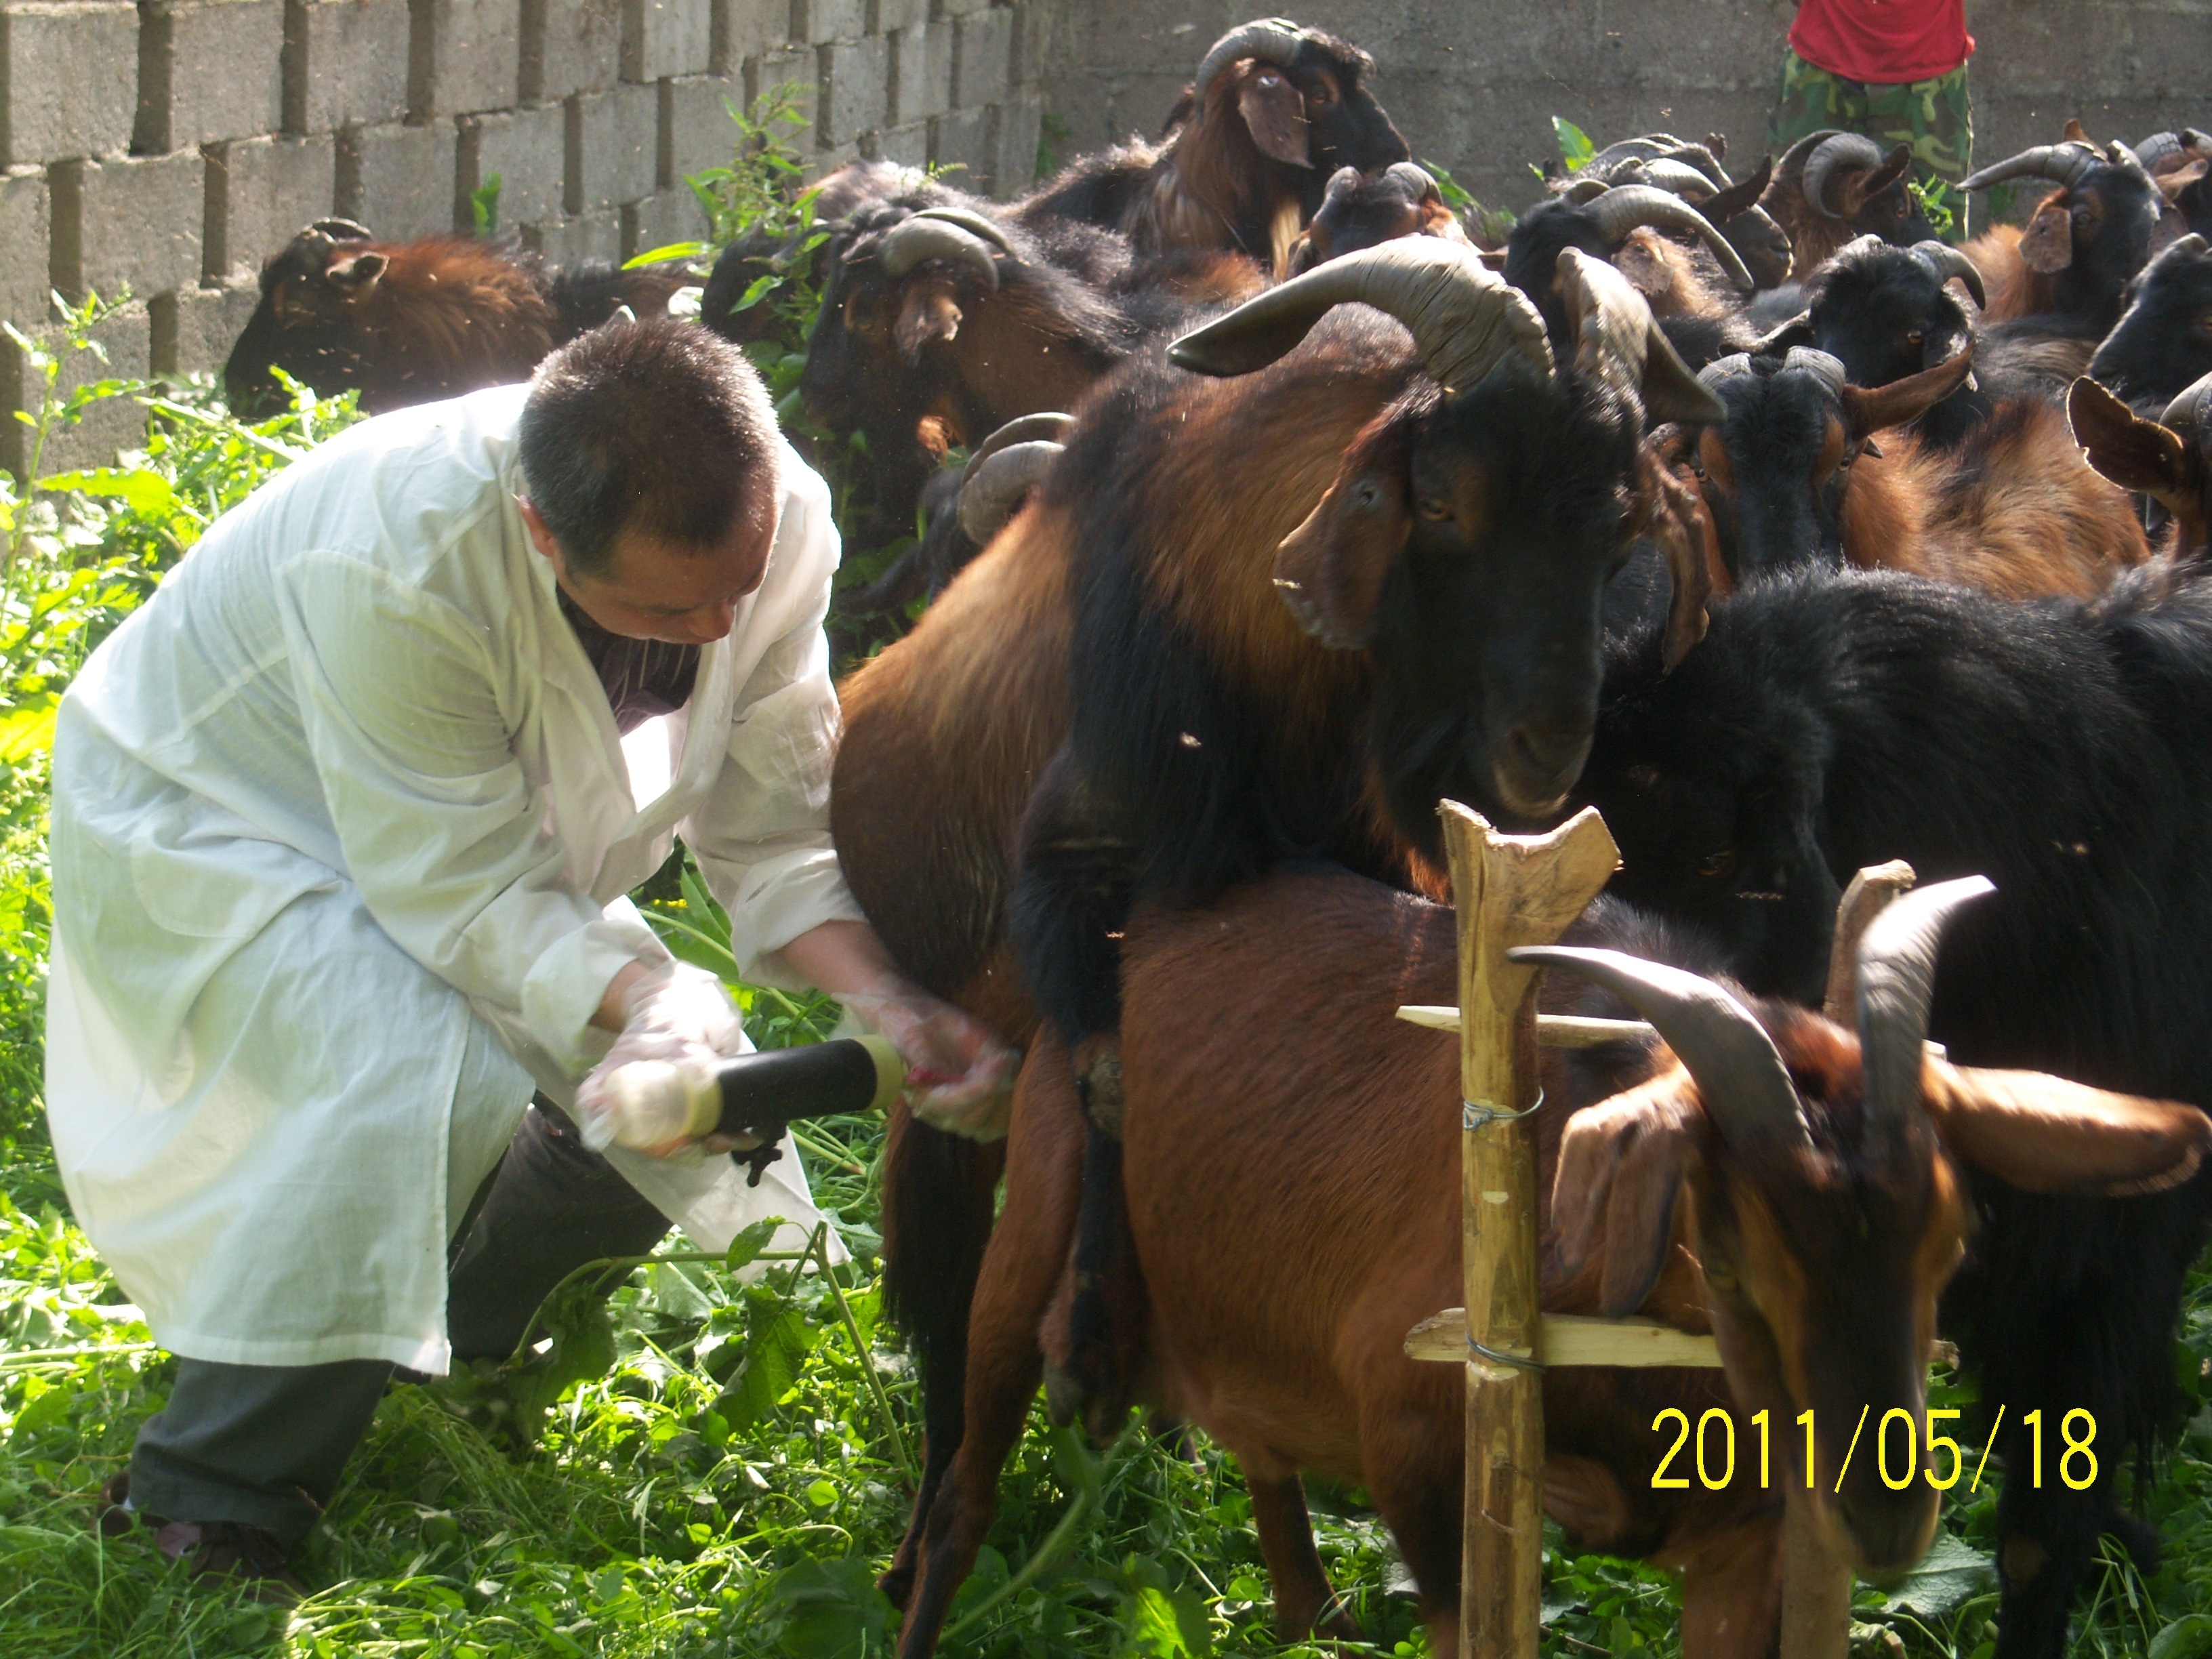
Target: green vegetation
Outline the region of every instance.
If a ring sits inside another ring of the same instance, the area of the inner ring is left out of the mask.
[[[136,398],[152,417],[147,446],[111,468],[0,482],[0,1652],[51,1659],[149,1659],[250,1654],[304,1659],[769,1655],[817,1659],[886,1652],[896,1619],[872,1584],[902,1532],[920,1433],[912,1366],[880,1321],[877,1264],[882,1125],[855,1118],[806,1125],[801,1139],[817,1195],[853,1253],[850,1264],[761,1255],[758,1237],[714,1259],[672,1241],[652,1261],[594,1270],[620,1282],[606,1303],[581,1279],[549,1301],[529,1352],[503,1372],[392,1389],[304,1565],[319,1593],[290,1614],[187,1586],[143,1534],[106,1540],[88,1526],[93,1492],[125,1462],[135,1425],[161,1402],[173,1368],[70,1219],[45,1138],[38,1060],[48,915],[44,856],[46,761],[57,699],[92,647],[134,609],[219,513],[356,415],[300,392],[288,414],[251,426],[229,417],[210,386],[158,386],[98,376],[90,301],[49,349],[15,335],[50,393],[32,428],[34,454],[104,398]],[[955,1659],[1278,1651],[1273,1642],[1267,1582],[1237,1472],[1219,1450],[1131,1431],[1101,1455],[1038,1419],[1006,1472],[998,1522],[943,1650]],[[2197,1416],[2142,1504],[2171,1540],[2166,1565],[2148,1581],[2116,1556],[2100,1568],[2081,1651],[2191,1659],[2212,1647],[2212,1419],[2202,1377],[2212,1361],[2212,1285],[2199,1279],[2189,1310],[2183,1378]],[[1933,1659],[1987,1659],[1994,1503],[1990,1486],[1955,1495],[1942,1551],[1902,1586],[1860,1594],[1866,1638]],[[1677,1598],[1662,1573],[1558,1553],[1547,1563],[1547,1654],[1664,1659],[1676,1651]],[[1354,1490],[1317,1488],[1313,1508],[1323,1559],[1376,1654],[1416,1656],[1427,1650],[1383,1528]],[[700,184],[727,208],[718,238],[758,222],[813,235],[810,204],[785,203],[770,109],[755,111],[733,167]],[[727,972],[726,922],[679,863],[640,894],[674,949]],[[764,1046],[817,1040],[838,1018],[829,1002],[740,987],[750,1029]],[[757,299],[778,306],[779,335],[754,353],[787,398],[811,293],[797,262]],[[816,449],[848,504],[843,451]],[[1971,1401],[1939,1384],[1936,1405]]]

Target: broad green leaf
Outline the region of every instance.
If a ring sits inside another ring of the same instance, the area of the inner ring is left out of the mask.
[[[175,501],[175,489],[169,481],[149,468],[96,468],[51,475],[40,481],[40,488],[56,492],[72,491],[99,498],[118,500],[139,513],[150,514],[167,511]]]
[[[1577,172],[1591,160],[1595,153],[1594,143],[1578,126],[1563,118],[1553,116],[1552,123],[1561,157],[1569,173]]]
[[[2203,1613],[2190,1613],[2161,1628],[2149,1644],[2147,1659],[2198,1659],[2212,1648],[2212,1617]]]
[[[775,1233],[784,1224],[781,1217],[772,1217],[751,1224],[738,1233],[730,1244],[724,1261],[726,1270],[734,1274],[752,1263],[769,1246]]]
[[[635,255],[624,262],[622,268],[625,270],[635,269],[656,264],[709,257],[716,251],[711,244],[698,240],[667,244]]]
[[[1920,1563],[1888,1590],[1882,1612],[1909,1613],[1927,1623],[1947,1616],[1971,1597],[1994,1587],[1997,1577],[1992,1559],[1948,1532],[1939,1532],[1932,1547]]]
[[[59,702],[58,696],[50,691],[34,701],[12,709],[0,716],[0,763],[19,764],[51,749]]]

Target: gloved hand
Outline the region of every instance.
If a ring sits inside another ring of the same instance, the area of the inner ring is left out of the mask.
[[[846,1008],[891,1042],[908,1067],[907,1097],[915,1116],[933,1127],[973,1139],[988,1141],[1006,1136],[1019,1055],[980,1020],[898,975],[885,973],[860,990],[839,998]]]
[[[617,1141],[610,1126],[607,1079],[619,1067],[640,1060],[657,1060],[702,1073],[711,1073],[720,1061],[745,1052],[742,1020],[722,984],[712,973],[673,958],[651,969],[629,988],[623,1004],[624,1026],[607,1054],[579,1085],[575,1102],[579,1124],[587,1144],[601,1148]],[[757,1146],[753,1137],[712,1135],[699,1140],[676,1139],[647,1149],[653,1156],[688,1158]]]

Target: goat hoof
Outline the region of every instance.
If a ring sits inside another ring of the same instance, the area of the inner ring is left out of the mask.
[[[913,1567],[895,1565],[881,1575],[877,1581],[877,1587],[895,1608],[902,1613],[908,1607],[914,1587],[915,1571]]]
[[[1066,1427],[1073,1424],[1087,1402],[1088,1390],[1073,1373],[1056,1366],[1047,1365],[1044,1380],[1048,1419],[1055,1427]]]

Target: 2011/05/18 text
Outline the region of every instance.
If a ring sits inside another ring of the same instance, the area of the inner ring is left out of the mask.
[[[1935,1432],[1938,1420],[1959,1418],[1958,1408],[1925,1409],[1927,1468],[1920,1465],[1921,1437],[1911,1412],[1896,1407],[1886,1412],[1875,1433],[1879,1476],[1891,1490],[1902,1490],[1919,1478],[1938,1490],[1952,1489],[1963,1472],[1964,1455],[1954,1439]],[[1734,1480],[1736,1455],[1735,1424],[1731,1413],[1717,1407],[1703,1413],[1695,1427],[1694,1460],[1698,1481],[1710,1491],[1724,1489]],[[2057,1460],[2057,1476],[2069,1490],[2086,1490],[2096,1482],[2095,1419],[2090,1411],[2078,1407],[2066,1412],[2059,1425],[2063,1448]],[[1651,1477],[1653,1489],[1686,1489],[1692,1484],[1688,1474],[1669,1475],[1669,1468],[1692,1440],[1692,1428],[1685,1411],[1669,1407],[1654,1418],[1653,1431],[1662,1433],[1671,1419],[1680,1431]],[[2039,1490],[2044,1480],[2043,1412],[2039,1408],[2021,1419],[2032,1431],[2031,1483]],[[1762,1489],[1770,1486],[1771,1413],[1763,1408],[1748,1419],[1759,1429],[1759,1480]],[[1814,1489],[1814,1412],[1808,1408],[1795,1419],[1804,1434],[1805,1486]],[[1863,1407],[1834,1485],[1838,1492],[1866,1429],[1871,1407]],[[1716,1476],[1709,1462],[1708,1432],[1717,1423],[1721,1431],[1716,1453],[1722,1468]],[[1977,1492],[1990,1455],[1984,1447],[1968,1488]],[[1989,1437],[1993,1445],[2002,1425],[2006,1408],[2000,1406]],[[1903,1425],[1902,1452],[1893,1453],[1893,1428]],[[1949,1455],[1948,1469],[1938,1478],[1939,1453]]]

